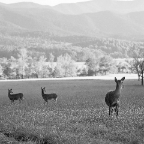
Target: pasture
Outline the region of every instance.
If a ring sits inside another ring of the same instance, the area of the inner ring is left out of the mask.
[[[115,117],[114,113],[112,117],[109,117],[108,112],[108,108],[105,103],[104,99],[107,92],[111,90],[115,89],[115,84],[114,80],[100,80],[57,80],[53,81],[51,80],[43,81],[45,80],[37,81],[13,81],[5,82],[7,81],[0,82],[0,130],[1,134],[0,137],[0,141],[13,143],[40,144],[44,143],[51,144],[144,144],[144,109],[143,107],[144,103],[144,87],[141,86],[137,80],[125,80],[120,103],[120,107],[118,119]],[[41,87],[46,87],[46,93],[55,93],[59,96],[56,104],[53,100],[44,105],[44,101],[41,95]],[[21,104],[16,100],[13,105],[8,98],[8,88],[12,88],[14,93],[22,92],[24,95],[24,100]]]

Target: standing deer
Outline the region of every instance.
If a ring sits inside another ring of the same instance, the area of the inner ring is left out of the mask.
[[[14,101],[15,100],[19,100],[20,103],[22,99],[23,101],[23,93],[11,94],[13,93],[12,90],[13,89],[8,89],[8,96],[11,101],[12,104]]]
[[[116,116],[118,116],[119,101],[119,99],[121,94],[121,90],[123,86],[123,82],[125,79],[125,78],[124,76],[121,80],[117,80],[117,79],[115,76],[116,88],[114,91],[110,91],[106,94],[105,101],[106,103],[109,107],[109,117],[113,111],[113,108],[115,108]]]
[[[46,103],[47,102],[48,104],[48,100],[54,99],[57,103],[57,94],[55,93],[47,94],[43,93],[46,92],[45,87],[43,88],[41,87],[42,96]]]

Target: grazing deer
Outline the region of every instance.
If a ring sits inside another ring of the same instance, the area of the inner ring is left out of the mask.
[[[54,93],[48,94],[43,93],[46,92],[45,87],[43,88],[41,87],[42,96],[46,103],[47,102],[48,104],[48,100],[54,99],[57,103],[57,94]]]
[[[121,90],[123,86],[123,82],[125,79],[125,78],[124,76],[121,80],[117,80],[117,79],[115,76],[116,88],[114,91],[110,91],[106,94],[105,101],[106,103],[109,107],[109,114],[110,116],[113,111],[113,108],[116,108],[114,109],[116,113],[116,116],[118,116],[119,101],[120,96],[121,94]]]
[[[14,101],[15,100],[19,100],[21,102],[22,99],[23,101],[23,93],[11,94],[13,93],[12,90],[13,89],[8,89],[8,96],[11,101],[12,104]]]

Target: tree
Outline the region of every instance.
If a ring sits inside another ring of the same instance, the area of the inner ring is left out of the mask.
[[[80,76],[87,76],[88,72],[88,70],[86,66],[87,65],[83,66],[85,65],[81,66],[83,67],[77,68],[77,75]]]
[[[88,75],[95,75],[96,76],[99,70],[99,59],[97,59],[94,57],[90,58],[86,60],[86,65],[88,68]]]
[[[37,60],[37,58],[35,57],[29,56],[28,58],[28,62],[27,60],[28,65],[25,70],[25,73],[28,78],[32,76],[34,73],[36,76],[35,71],[35,64]]]
[[[106,76],[106,74],[110,69],[112,65],[112,58],[109,56],[105,56],[100,58],[99,66],[100,68],[99,67],[100,72],[104,73]]]
[[[44,77],[45,74],[43,73],[47,71],[43,71],[45,66],[46,69],[45,64],[46,64],[46,60],[47,58],[43,55],[42,57],[41,55],[37,61],[35,61],[34,65],[33,69],[34,67],[34,73],[36,73],[38,77]]]
[[[1,62],[1,65],[3,69],[3,73],[4,77],[9,78],[11,74],[11,70],[10,66],[11,66],[10,62],[7,58],[3,58]]]
[[[130,70],[130,66],[128,61],[122,61],[118,62],[117,66],[119,74],[121,71],[122,73],[127,72],[131,71]]]
[[[49,68],[49,72],[51,76],[53,76],[54,68],[55,70],[54,60],[55,58],[53,54],[51,53],[50,52],[49,61],[50,67],[47,68]]]
[[[135,70],[136,71],[138,75],[138,79],[141,79],[141,85],[143,85],[143,79],[144,65],[144,49],[142,48],[135,48],[132,52],[133,60],[132,65]]]
[[[10,78],[11,74],[11,72],[10,63],[8,63],[4,65],[3,70],[4,77]]]
[[[11,56],[10,60],[8,61],[10,61],[11,75],[14,79],[14,77],[17,78],[19,77],[19,67],[17,59],[12,56]]]
[[[95,57],[96,57],[94,52],[96,51],[91,51],[90,49],[86,48],[84,48],[82,52],[82,59],[83,61],[87,61],[89,59],[95,59]]]
[[[62,55],[57,58],[57,65],[56,65],[54,73],[55,73],[54,76],[56,77],[58,77],[56,76],[61,77],[76,76],[76,70],[75,61],[71,59],[70,55],[66,54],[63,56]]]
[[[28,56],[27,49],[23,49],[25,48],[21,49],[20,48],[17,61],[18,65],[18,72],[21,76],[23,80],[24,76],[25,75],[26,75],[25,71],[26,73],[26,68],[28,68],[28,59],[29,57]]]
[[[0,64],[0,77],[4,76],[3,75],[3,68]]]

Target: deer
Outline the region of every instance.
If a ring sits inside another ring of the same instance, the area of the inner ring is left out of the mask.
[[[48,103],[48,100],[54,99],[57,103],[57,94],[55,93],[47,94],[43,93],[46,92],[45,87],[43,89],[41,86],[41,93],[44,100],[44,101]]]
[[[125,77],[124,77],[119,80],[118,81],[116,77],[115,76],[116,88],[116,89],[112,91],[110,91],[106,94],[105,99],[105,101],[107,105],[109,108],[109,117],[112,113],[114,109],[116,113],[116,117],[118,117],[119,103],[119,99],[121,95],[121,90],[123,87],[123,82],[125,79]]]
[[[23,93],[11,94],[13,93],[12,89],[8,89],[8,96],[11,101],[12,104],[15,100],[19,100],[20,103],[22,99],[23,101]]]

